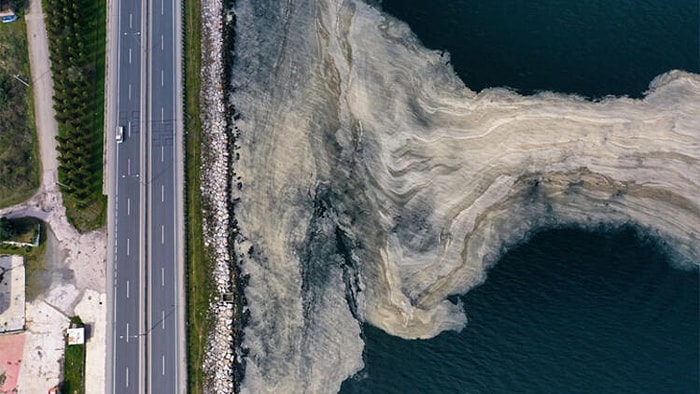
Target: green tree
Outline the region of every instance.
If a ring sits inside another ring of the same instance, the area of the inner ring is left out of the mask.
[[[10,87],[8,81],[5,77],[0,75],[0,107],[4,107],[7,103],[10,97]]]
[[[5,217],[0,217],[0,241],[5,241],[10,239],[16,235],[16,230],[12,222]]]

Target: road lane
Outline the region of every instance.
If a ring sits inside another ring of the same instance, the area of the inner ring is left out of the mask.
[[[112,178],[115,183],[113,190],[113,248],[113,298],[112,393],[140,393],[143,379],[141,372],[144,339],[141,331],[144,319],[141,309],[143,296],[140,285],[132,285],[141,283],[142,211],[140,204],[131,202],[140,202],[142,193],[141,170],[143,109],[142,90],[142,74],[144,63],[142,47],[142,2],[137,0],[124,0],[118,4],[118,56],[116,72],[118,81],[117,86],[116,125],[108,134],[108,143],[113,144],[116,157],[116,175]],[[119,125],[125,129],[123,143],[116,143],[116,129]]]
[[[151,0],[151,20],[149,26],[151,49],[149,80],[150,106],[150,154],[149,167],[150,179],[148,204],[149,214],[149,325],[149,380],[150,392],[175,393],[182,391],[180,379],[179,361],[183,356],[180,347],[178,324],[178,300],[177,261],[179,245],[177,241],[176,230],[180,216],[176,205],[177,160],[175,148],[175,136],[177,123],[176,68],[175,14],[174,0]]]

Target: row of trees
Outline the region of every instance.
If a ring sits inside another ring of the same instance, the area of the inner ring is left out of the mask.
[[[93,0],[46,0],[46,21],[49,38],[50,55],[54,80],[54,107],[59,128],[57,137],[59,157],[59,178],[66,192],[80,202],[87,204],[93,199],[101,194],[102,168],[102,108],[101,85],[103,81],[97,76],[102,75],[98,69],[102,64],[98,56],[104,53],[98,34],[105,30],[97,25],[96,10],[100,3]]]

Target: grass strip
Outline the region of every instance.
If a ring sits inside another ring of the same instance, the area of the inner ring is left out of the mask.
[[[200,111],[201,29],[201,7],[200,0],[184,0],[184,60],[185,138],[186,224],[186,276],[187,300],[187,393],[199,394],[204,392],[204,374],[202,368],[208,335],[212,323],[208,315],[209,299],[211,292],[210,272],[211,263],[205,252],[202,234],[202,211],[200,191],[201,161],[201,135],[202,131]]]
[[[64,358],[63,381],[61,385],[61,392],[71,394],[85,393],[85,344],[68,345],[67,339]],[[83,323],[79,317],[75,316],[71,318],[71,327],[83,327]]]

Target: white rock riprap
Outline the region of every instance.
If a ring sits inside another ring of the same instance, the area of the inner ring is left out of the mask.
[[[213,320],[213,325],[208,342],[203,367],[207,375],[205,391],[216,393],[232,393],[234,389],[233,378],[234,359],[232,330],[234,317],[231,305],[224,302],[224,297],[232,292],[232,282],[231,259],[228,243],[231,223],[229,209],[228,183],[229,173],[229,152],[224,94],[222,80],[224,75],[223,64],[223,5],[221,0],[201,2],[203,27],[202,32],[202,62],[203,68],[200,75],[202,89],[200,99],[202,111],[202,123],[203,137],[202,146],[201,191],[204,209],[203,232],[205,246],[214,263],[213,271],[211,277],[214,283],[209,314]]]

